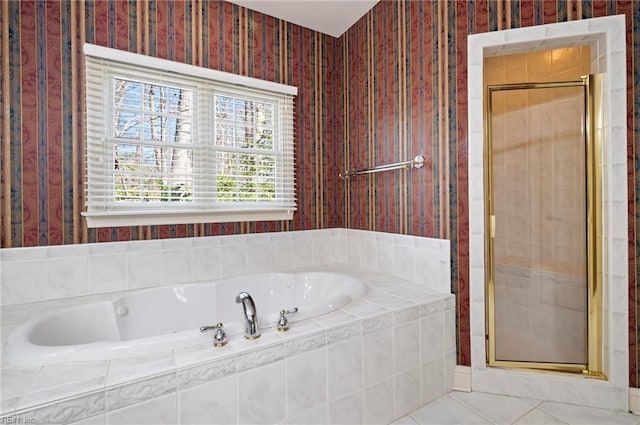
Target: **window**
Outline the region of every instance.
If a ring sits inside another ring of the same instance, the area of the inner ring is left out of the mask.
[[[234,221],[291,219],[296,207],[295,197],[293,131],[293,97],[297,92],[297,88],[97,46],[85,44],[87,123],[87,209],[84,213],[89,227]]]

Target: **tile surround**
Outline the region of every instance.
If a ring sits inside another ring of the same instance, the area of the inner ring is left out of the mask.
[[[406,334],[406,328],[418,329],[419,339],[423,338],[420,326],[436,316],[443,323],[442,316],[453,310],[453,296],[424,291],[426,297],[416,303],[431,306],[423,311],[429,315],[406,320],[406,310],[387,310],[382,315],[353,317],[343,325],[338,325],[286,342],[286,336],[262,349],[246,351],[229,351],[220,359],[215,357],[192,366],[168,370],[162,355],[149,356],[148,376],[96,389],[62,401],[54,401],[37,406],[5,412],[4,415],[41,418],[45,423],[66,423],[72,420],[81,420],[92,415],[106,413],[107,423],[136,423],[148,408],[158,409],[149,420],[173,423],[176,412],[166,404],[179,405],[180,419],[188,423],[196,418],[210,424],[217,417],[223,423],[237,414],[238,423],[274,423],[296,418],[302,419],[305,413],[318,408],[327,415],[341,416],[362,411],[365,423],[376,423],[373,418],[384,419],[381,423],[388,423],[447,392],[451,387],[445,387],[446,375],[453,374],[453,364],[446,368],[444,344],[434,348],[425,343],[416,342],[419,347],[428,347],[433,353],[415,353],[415,365],[421,364],[420,358],[434,358],[437,391],[428,388],[433,386],[432,378],[421,380],[418,367],[409,367],[401,360],[405,355],[389,349],[387,365],[378,364],[373,376],[367,376],[371,369],[364,367],[366,359],[363,347],[366,329],[378,328],[381,323],[391,328],[368,334],[375,337],[382,331],[402,346],[401,351],[414,345],[415,341],[397,341]],[[211,393],[222,394],[220,388],[236,388],[237,398],[224,394],[229,404],[216,400],[221,409],[199,409],[197,413],[188,411],[187,407],[198,403],[209,406]],[[41,368],[40,374],[55,370],[58,364]],[[145,364],[141,358],[126,363],[140,365]],[[439,331],[453,339],[452,329]],[[111,383],[110,369],[102,379]],[[112,360],[111,365],[123,364],[124,360]],[[63,419],[58,418],[62,410],[68,411]],[[346,400],[359,400],[356,405],[348,404]],[[255,406],[255,410],[236,406]],[[28,390],[22,399],[32,396]],[[121,377],[121,370],[116,370],[116,376]],[[382,376],[379,368],[386,368]],[[381,406],[385,415],[379,415]]]
[[[295,326],[285,335],[266,328],[256,344],[242,340],[233,341],[218,352],[206,344],[138,358],[68,364],[72,371],[77,365],[92,371],[76,383],[73,379],[53,384],[42,380],[59,366],[36,368],[4,368],[8,374],[30,380],[3,389],[2,415],[26,415],[49,423],[92,422],[94,415],[102,423],[132,423],[145,420],[161,423],[189,423],[193,421],[284,421],[308,423],[308,418],[318,419],[321,423],[372,419],[382,404],[390,421],[443,394],[451,387],[455,359],[450,363],[446,350],[455,345],[453,327],[454,310],[455,302],[448,289],[449,247],[448,241],[343,229],[334,229],[283,234],[230,236],[166,241],[112,243],[67,253],[64,247],[50,247],[36,253],[28,249],[0,251],[3,262],[20,267],[22,258],[40,263],[46,269],[49,258],[66,258],[71,262],[77,254],[90,265],[94,256],[125,256],[126,288],[136,289],[141,280],[129,281],[136,264],[130,260],[149,251],[157,258],[177,251],[181,253],[174,265],[194,277],[196,250],[212,249],[214,261],[220,262],[220,270],[202,267],[199,272],[208,280],[223,276],[224,257],[215,255],[218,249],[232,248],[245,255],[234,274],[265,268],[264,259],[252,264],[250,253],[257,249],[269,252],[270,259],[278,257],[276,250],[263,250],[273,243],[291,253],[300,252],[293,246],[297,242],[306,244],[305,254],[291,256],[291,265],[354,273],[370,286],[369,295],[350,306]],[[27,304],[11,304],[12,299],[3,299],[2,323],[14,326],[42,309],[118,295],[121,291],[60,300],[47,300],[47,279],[33,286],[32,297],[43,301]],[[232,408],[209,409],[194,416],[183,409],[217,392],[217,383],[237,393],[237,397],[226,396]],[[365,340],[382,335],[390,340],[387,350],[371,362],[362,348]],[[379,258],[371,260],[360,255],[363,249],[369,252],[402,252],[402,258],[391,256],[378,271]],[[280,394],[274,399],[266,398],[257,404],[263,406],[259,413],[237,409],[247,401],[270,394]],[[426,329],[441,336],[435,346],[419,341]],[[428,364],[437,365],[435,386],[421,371]],[[158,281],[146,281],[145,285],[159,285],[177,276],[161,271]],[[406,269],[406,264],[433,264],[428,273],[416,273],[416,268]],[[54,392],[66,386],[69,391],[65,400],[57,400]],[[299,382],[320,379],[320,384],[308,388]],[[379,358],[385,358],[386,372],[375,366]],[[330,252],[314,253],[309,245],[322,247]],[[309,357],[316,360],[311,370],[298,366],[307,365]],[[413,395],[409,397],[387,397],[393,393]],[[153,415],[143,418],[146,409],[154,409]],[[87,290],[98,286],[102,290],[110,285],[89,285]],[[256,391],[255,382],[263,382],[258,387],[269,391]],[[94,270],[90,267],[81,274],[90,275]],[[431,320],[441,328],[438,332],[431,324]],[[372,264],[374,269],[365,269],[364,264]],[[2,284],[11,283],[5,276]],[[297,387],[309,389],[296,392]],[[358,259],[354,265],[348,259]]]
[[[180,406],[180,423],[212,423],[229,424],[237,422],[237,415],[236,394],[237,390],[236,377],[232,375],[208,382],[188,389],[182,390],[178,393],[178,402]]]
[[[329,424],[342,424],[346,425],[363,423],[363,396],[362,392],[358,392],[330,403],[329,408]]]
[[[106,414],[106,422],[111,424],[128,425],[169,425],[177,423],[178,416],[176,398],[176,394],[172,393],[162,397],[151,399],[131,407],[123,409],[111,411]]]
[[[323,345],[318,348],[287,359],[286,364],[287,369],[286,376],[286,395],[288,412],[287,416],[297,416],[315,407],[326,404],[327,400],[326,370],[327,353]],[[313,382],[313,386],[308,384]]]
[[[326,229],[321,230],[221,236],[167,240],[98,243],[81,247],[70,245],[30,248],[10,248],[0,250],[2,301],[3,306],[127,290],[236,276],[252,273],[287,270],[293,267],[303,267],[327,264],[350,264],[410,281],[431,285],[434,290],[450,292],[449,266],[450,244],[445,240],[345,229]],[[103,272],[110,269],[120,280]]]
[[[628,334],[614,331],[614,318],[610,315],[613,310],[620,312],[616,323],[628,323],[627,293],[628,271],[627,239],[608,237],[617,228],[627,229],[627,208],[614,209],[611,194],[624,193],[622,201],[626,200],[626,180],[624,173],[616,173],[615,164],[621,164],[626,171],[626,156],[621,154],[626,142],[624,123],[626,119],[626,96],[607,93],[606,102],[610,121],[603,130],[606,135],[604,166],[603,200],[606,204],[603,231],[605,250],[604,266],[605,304],[605,371],[608,381],[598,381],[576,376],[526,372],[490,368],[486,366],[484,315],[484,197],[481,188],[471,182],[483,181],[483,136],[482,121],[472,118],[483,115],[482,80],[469,80],[468,98],[469,110],[469,180],[471,189],[469,193],[470,207],[469,219],[470,243],[470,300],[472,389],[500,394],[519,395],[547,400],[558,391],[559,381],[570,387],[578,386],[582,389],[564,394],[572,404],[597,405],[614,410],[628,410],[629,365],[628,360]],[[530,51],[536,51],[562,46],[592,44],[605,60],[597,61],[598,72],[609,71],[607,81],[610,90],[625,86],[625,20],[623,15],[581,21],[580,25],[554,24],[496,32],[491,34],[475,34],[468,37],[468,54],[469,74],[483,74],[483,57]],[[594,400],[603,393],[614,394],[607,406]],[[585,31],[576,36],[577,30]],[[611,152],[619,152],[614,157]]]

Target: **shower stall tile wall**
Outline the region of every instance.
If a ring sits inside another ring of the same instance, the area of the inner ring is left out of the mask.
[[[33,368],[12,366],[3,361],[1,375],[3,383],[1,418],[34,420],[38,423],[143,423],[267,423],[288,422],[353,423],[390,422],[446,393],[452,386],[456,358],[455,335],[455,299],[450,293],[449,241],[355,230],[335,229],[325,230],[156,241],[122,242],[86,246],[3,249],[1,260],[3,346],[12,329],[34,315],[46,309],[100,300],[116,292],[129,292],[140,288],[253,273],[306,269],[335,271],[355,276],[369,287],[365,297],[329,314],[293,324],[290,331],[282,334],[266,327],[259,339],[250,342],[235,334],[228,345],[214,350],[209,343],[131,358],[67,363]],[[21,269],[42,271],[28,282],[16,272]],[[65,287],[65,291],[51,292],[51,288]],[[62,293],[74,294],[66,298],[56,298]]]

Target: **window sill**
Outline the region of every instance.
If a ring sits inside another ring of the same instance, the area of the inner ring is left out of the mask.
[[[196,211],[93,211],[81,213],[86,218],[88,228],[133,226],[144,225],[162,225],[208,223],[233,222],[260,221],[291,220],[293,216],[293,209],[253,210],[242,210]]]

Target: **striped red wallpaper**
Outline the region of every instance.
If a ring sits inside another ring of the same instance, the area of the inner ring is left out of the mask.
[[[640,78],[640,1],[567,0],[383,1],[338,39],[218,0],[131,0],[43,1],[27,0],[0,2],[2,137],[0,205],[2,247],[32,246],[322,228],[344,227],[450,238],[452,250],[452,289],[457,295],[459,364],[469,364],[468,257],[466,90],[466,73],[466,40],[467,34],[622,13],[627,15],[629,204],[630,383],[640,385],[638,303],[640,237],[635,228],[639,214],[639,128],[637,84]],[[296,103],[298,210],[292,222],[273,222],[130,227],[87,230],[80,216],[83,205],[83,135],[82,42],[102,45],[299,86]],[[425,169],[408,174],[386,174],[345,184],[337,176],[343,169],[405,160],[421,152],[427,158]]]
[[[341,101],[343,89],[341,84],[342,56],[340,40],[225,2],[204,0],[156,1],[149,0],[41,1],[2,1],[2,103],[3,107],[2,206],[2,247],[38,246],[99,241],[113,241],[336,227],[342,227],[341,187],[325,177],[337,173],[342,163],[341,150],[342,113],[334,105]],[[80,215],[83,205],[83,135],[82,46],[86,42],[299,86],[296,102],[298,212],[292,222],[266,222],[87,229]]]
[[[627,18],[627,31],[629,231],[629,294],[630,382],[632,386],[639,386],[640,340],[638,289],[640,240],[635,229],[640,215],[639,144],[640,121],[638,83],[640,79],[640,1],[542,1],[520,0],[434,1],[400,1],[381,1],[343,36],[344,83],[347,88],[344,97],[345,144],[342,148],[346,166],[358,168],[406,160],[423,153],[427,159],[426,168],[408,173],[385,173],[351,181],[343,193],[345,206],[344,222],[346,227],[451,239],[452,254],[452,290],[457,296],[458,364],[470,365],[468,192],[467,175],[467,79],[483,77],[467,75],[467,35],[477,33],[624,13]]]

